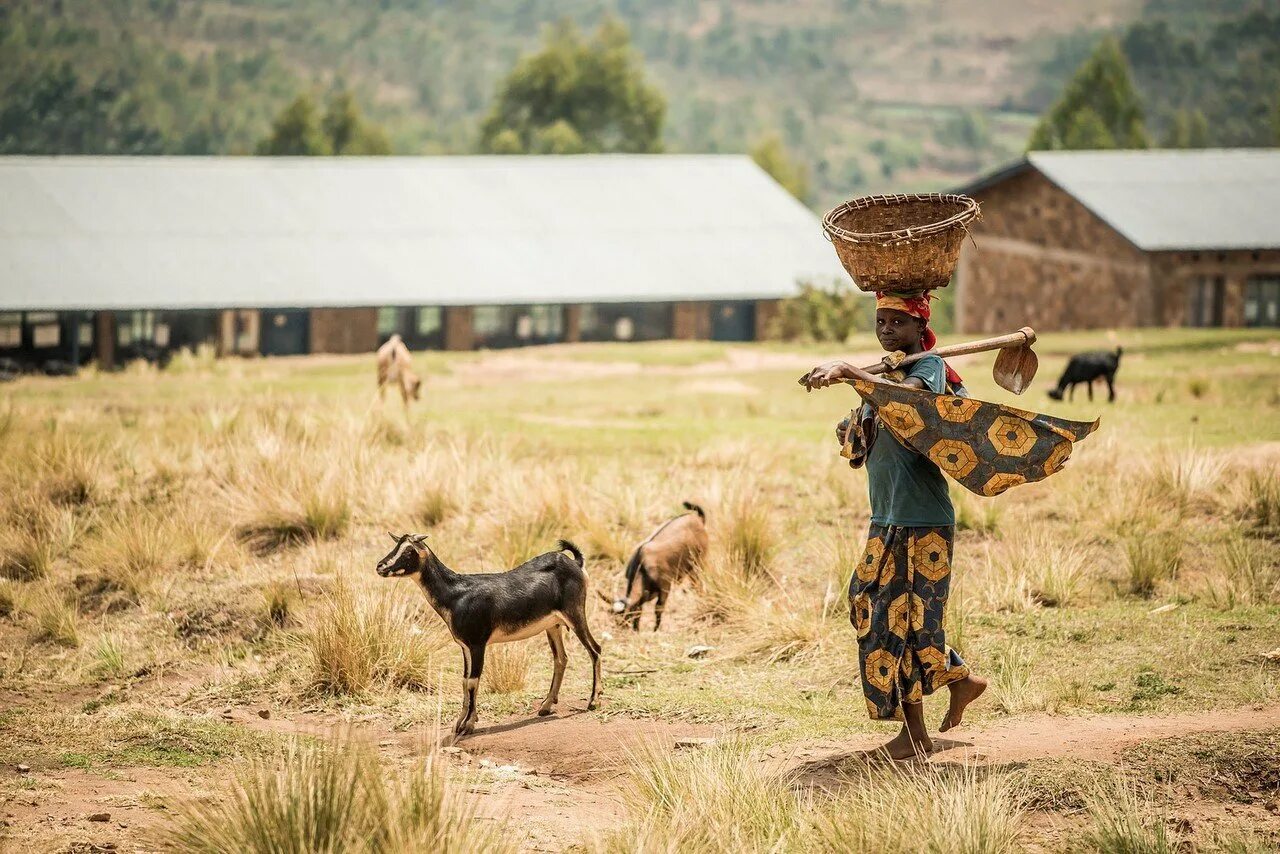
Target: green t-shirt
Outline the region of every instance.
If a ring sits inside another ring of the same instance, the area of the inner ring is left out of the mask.
[[[881,424],[866,462],[872,523],[884,526],[937,527],[955,525],[955,517],[945,477],[937,465],[924,456],[901,443]],[[928,390],[937,393],[945,392],[946,373],[943,359],[936,355],[930,355],[909,366],[906,376],[920,378]]]

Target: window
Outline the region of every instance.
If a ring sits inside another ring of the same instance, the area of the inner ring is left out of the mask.
[[[401,309],[394,307],[386,307],[378,309],[377,322],[377,330],[379,338],[384,340],[394,334],[400,332],[401,318]]]
[[[442,311],[440,307],[421,307],[416,310],[416,331],[418,336],[424,337],[434,335],[442,329]]]
[[[93,348],[94,338],[94,319],[92,314],[89,314],[80,320],[78,328],[78,343],[81,349],[87,350]]]
[[[673,325],[673,311],[671,303],[619,303],[615,304],[585,304],[581,307],[580,322],[580,335],[582,341],[641,341],[671,338]]]
[[[1188,286],[1186,325],[1194,327],[1220,327],[1223,321],[1224,282],[1222,277],[1210,277],[1202,276],[1191,281]]]
[[[501,306],[478,306],[473,309],[473,329],[477,338],[484,339],[503,333],[510,322],[507,311]]]
[[[1251,278],[1245,285],[1244,322],[1247,327],[1280,327],[1280,275]]]
[[[19,349],[22,345],[22,315],[18,312],[0,313],[0,349]]]

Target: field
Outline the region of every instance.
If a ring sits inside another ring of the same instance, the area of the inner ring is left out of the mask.
[[[845,388],[805,394],[794,381],[805,368],[832,356],[875,358],[869,337],[846,348],[716,344],[576,345],[482,354],[418,354],[425,400],[405,417],[397,401],[374,405],[371,356],[234,361],[183,355],[165,372],[144,366],[71,380],[25,379],[0,388],[0,850],[99,850],[1066,851],[1272,851],[1280,841],[1280,339],[1275,332],[1151,330],[1046,337],[1039,380],[1019,406],[1102,422],[1060,475],[989,500],[962,494],[948,638],[992,685],[930,761],[889,768],[868,765],[857,754],[894,734],[865,715],[844,591],[868,524],[865,476],[840,460],[831,430],[855,399]],[[458,571],[501,570],[569,538],[584,548],[595,589],[615,594],[629,551],[687,498],[706,507],[713,546],[697,586],[676,592],[658,634],[647,611],[639,634],[617,624],[594,594],[590,620],[605,649],[604,707],[586,712],[591,670],[574,642],[558,714],[533,718],[551,674],[546,643],[536,638],[492,654],[481,688],[478,732],[452,746],[444,737],[460,701],[459,653],[415,586],[373,574],[391,533],[425,532],[438,555]],[[1117,402],[1052,403],[1044,396],[1071,351],[1125,345]],[[1014,402],[991,382],[988,356],[956,362],[977,397]],[[936,726],[942,700],[930,699],[926,717]]]

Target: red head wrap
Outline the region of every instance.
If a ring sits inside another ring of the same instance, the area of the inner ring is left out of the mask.
[[[937,343],[937,336],[927,324],[931,314],[929,300],[933,298],[931,292],[927,291],[918,293],[900,294],[892,292],[882,291],[876,293],[877,300],[876,307],[893,309],[927,321],[922,336],[922,345],[927,350],[933,350]],[[946,365],[947,380],[954,386],[962,384],[960,376],[948,365]]]

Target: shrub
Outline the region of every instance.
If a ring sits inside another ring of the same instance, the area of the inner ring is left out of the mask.
[[[837,281],[828,288],[821,288],[810,283],[801,283],[799,294],[783,301],[770,327],[770,336],[788,341],[826,342],[844,343],[858,327],[870,329],[874,324],[874,301],[866,294],[843,282]]]
[[[295,740],[275,756],[254,762],[238,775],[228,796],[182,803],[160,835],[164,848],[183,854],[314,852],[367,852],[371,854],[407,854],[414,851],[467,852],[494,854],[516,851],[500,828],[491,828],[473,819],[470,806],[456,791],[434,756],[396,783],[388,782],[390,774],[369,751],[350,743],[318,744]]]

